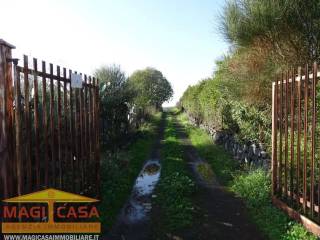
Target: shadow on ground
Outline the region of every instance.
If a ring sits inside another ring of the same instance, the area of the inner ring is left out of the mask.
[[[206,161],[200,158],[196,150],[192,145],[187,135],[184,127],[175,119],[174,125],[181,143],[184,147],[184,158],[188,165],[189,169],[197,184],[200,189],[194,197],[194,201],[197,207],[197,213],[195,223],[192,227],[186,231],[181,233],[181,239],[214,240],[226,239],[230,240],[235,239],[239,240],[266,239],[258,230],[254,223],[251,222],[244,204],[241,199],[236,197],[221,185],[214,176],[210,179],[205,179],[199,172],[197,166],[205,162]]]

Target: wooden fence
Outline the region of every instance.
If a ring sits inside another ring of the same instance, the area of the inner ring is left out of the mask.
[[[293,69],[282,74],[282,79],[273,83],[273,94],[272,159],[272,179],[273,201],[275,205],[281,208],[285,211],[292,217],[301,222],[311,231],[320,236],[320,213],[319,209],[320,203],[320,169],[319,140],[320,134],[319,117],[320,111],[318,103],[320,99],[319,78],[318,66],[315,62],[311,67],[307,65],[303,68]]]
[[[82,88],[71,88],[71,74],[77,72],[49,64],[44,61],[39,62],[36,58],[30,59],[25,55],[19,62],[11,57],[11,51],[13,47],[0,39],[0,119],[1,125],[0,154],[1,180],[0,189],[1,199],[31,192],[50,187],[54,187],[68,191],[94,196],[99,195],[100,172],[99,139],[99,99],[98,82],[95,78],[79,73],[83,79]]]

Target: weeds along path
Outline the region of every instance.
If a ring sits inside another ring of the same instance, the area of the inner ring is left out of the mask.
[[[111,232],[102,239],[115,240],[150,240],[150,214],[152,207],[151,203],[153,192],[160,178],[161,164],[160,157],[161,141],[163,138],[166,119],[166,113],[163,113],[161,121],[157,131],[157,137],[149,157],[145,162],[136,180],[129,198],[122,209]]]
[[[266,238],[258,231],[257,228],[250,220],[243,202],[238,198],[221,186],[210,171],[211,170],[207,165],[205,161],[200,158],[196,150],[192,145],[183,126],[178,121],[174,115],[174,127],[181,144],[183,145],[184,160],[188,163],[188,167],[199,189],[194,195],[194,200],[197,207],[196,219],[194,220],[194,224],[187,232],[181,236],[186,235],[181,239],[211,239],[226,239],[230,240],[235,239],[240,240],[253,239],[257,240]]]

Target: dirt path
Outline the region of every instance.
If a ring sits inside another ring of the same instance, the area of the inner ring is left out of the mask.
[[[197,164],[204,162],[198,155],[187,136],[184,128],[175,120],[174,128],[175,126],[179,138],[184,146],[184,156],[192,175],[197,183],[199,190],[194,196],[197,211],[195,223],[190,229],[185,229],[179,235],[181,240],[231,240],[235,239],[240,240],[253,240],[265,239],[261,234],[253,223],[251,223],[247,215],[243,202],[224,189],[215,179],[209,182],[202,179],[196,168]],[[161,140],[163,139],[165,124],[166,113],[165,113],[158,131],[158,137],[149,158],[146,161],[135,183],[130,197],[120,213],[117,221],[111,232],[102,238],[108,240],[148,240],[153,239],[151,235],[150,217],[152,193],[160,177],[161,163],[160,158]]]
[[[150,240],[150,212],[152,208],[151,200],[153,191],[160,177],[161,165],[160,157],[161,141],[164,136],[166,113],[164,113],[159,127],[156,140],[149,157],[145,162],[139,175],[136,180],[132,190],[132,192],[128,200],[122,209],[117,219],[117,220],[110,233],[106,234],[102,239],[109,240]]]
[[[196,165],[204,161],[198,155],[196,150],[192,145],[185,131],[184,127],[179,124],[175,118],[175,127],[179,137],[184,147],[184,154],[190,170],[200,190],[194,195],[194,200],[198,206],[198,212],[196,224],[191,228],[181,234],[183,240],[217,240],[224,239],[231,240],[235,239],[240,240],[253,240],[266,239],[258,230],[256,226],[252,223],[250,221],[243,202],[225,189],[213,178],[212,181],[208,182],[202,179],[196,169]]]

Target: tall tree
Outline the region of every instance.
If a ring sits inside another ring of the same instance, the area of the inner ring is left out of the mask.
[[[131,88],[135,91],[136,95],[134,101],[137,106],[141,108],[145,108],[149,106],[153,106],[160,110],[163,103],[167,101],[171,98],[173,94],[173,90],[170,83],[163,75],[160,71],[153,68],[147,68],[143,70],[139,70],[135,72],[130,76],[129,81]]]
[[[102,67],[96,70],[95,75],[100,81],[99,87],[101,100],[101,113],[103,129],[103,139],[107,146],[112,147],[117,147],[120,143],[124,135],[126,135],[129,129],[129,122],[128,115],[133,98],[133,93],[128,86],[127,78],[125,74],[118,65],[111,65]]]
[[[273,58],[281,63],[290,64],[303,64],[308,61],[312,61],[319,60],[320,56],[320,2],[317,0],[285,0],[281,1],[273,0],[228,0],[222,16],[222,22],[221,27],[225,37],[229,40],[237,47],[247,47],[260,46],[269,50],[273,54]]]

